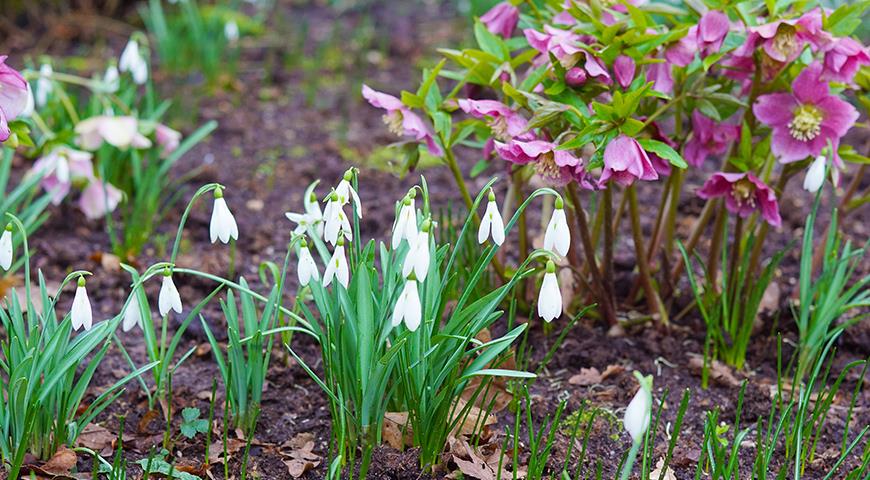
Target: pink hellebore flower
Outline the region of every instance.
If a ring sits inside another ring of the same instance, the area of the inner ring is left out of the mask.
[[[77,142],[84,150],[97,150],[105,142],[119,149],[136,148],[147,148],[151,147],[151,141],[138,132],[138,120],[131,116],[107,116],[103,115],[89,118],[78,123],[74,129],[78,136]]]
[[[772,128],[771,150],[781,162],[786,163],[802,160],[808,156],[818,156],[829,141],[836,147],[840,140],[857,120],[859,115],[855,108],[847,102],[829,93],[828,84],[820,79],[821,65],[817,63],[804,69],[795,79],[792,84],[793,93],[776,93],[760,96],[753,105],[753,112],[758,120]]]
[[[8,122],[13,120],[24,112],[27,107],[30,96],[27,83],[19,72],[5,64],[6,56],[0,54],[0,142],[6,141],[9,137],[11,133]]]
[[[696,51],[703,58],[713,54],[718,53],[730,29],[730,21],[725,13],[715,10],[710,10],[701,17],[698,24],[690,27],[686,36],[668,48],[665,53],[666,59],[673,64],[684,67],[688,65],[694,58]]]
[[[724,123],[718,123],[695,110],[692,115],[692,138],[687,142],[684,153],[687,163],[695,167],[700,167],[709,155],[720,155],[726,152],[731,143],[738,139],[740,135],[740,126]]]
[[[525,29],[524,34],[530,46],[538,51],[546,58],[552,53],[564,68],[568,69],[567,75],[572,85],[582,84],[587,77],[592,77],[606,84],[610,84],[612,80],[605,66],[602,61],[582,47],[582,37],[574,32],[545,25],[543,33],[532,29]],[[580,66],[580,59],[584,60]]]
[[[520,165],[534,163],[538,174],[556,186],[565,186],[573,180],[581,180],[583,171],[582,160],[566,150],[558,150],[555,143],[543,140],[534,140],[528,141],[514,140],[506,144],[498,141],[494,143],[495,149],[504,160]]]
[[[623,88],[627,88],[631,84],[634,79],[636,68],[636,63],[632,58],[625,55],[620,55],[615,59],[613,67],[615,76],[618,84]]]
[[[672,167],[670,163],[667,159],[662,158],[653,152],[646,152],[652,162],[654,168],[659,175],[670,175],[672,171]],[[652,139],[665,143],[675,150],[680,146],[663,132],[660,125],[656,122],[653,122],[648,126],[651,127]]]
[[[821,78],[828,81],[834,81],[849,84],[853,83],[854,76],[862,65],[866,65],[870,64],[870,55],[865,47],[860,43],[848,37],[844,37],[836,40],[830,45],[825,53],[822,73]]]
[[[711,176],[697,193],[700,198],[707,199],[725,197],[726,208],[731,212],[737,214],[741,217],[746,218],[754,212],[759,211],[763,219],[774,227],[780,227],[781,221],[776,196],[774,191],[751,173],[733,173],[717,172]]]
[[[418,141],[424,141],[432,155],[439,156],[443,154],[443,150],[435,141],[431,130],[420,117],[403,104],[397,97],[373,90],[363,83],[362,90],[362,96],[373,106],[387,111],[383,118],[390,131],[399,136],[405,135],[413,137]]]
[[[169,155],[177,149],[180,143],[182,137],[181,133],[163,124],[157,124],[155,128],[155,136],[157,144],[161,147],[161,156],[165,157]]]
[[[519,20],[519,8],[506,1],[498,4],[491,8],[487,13],[480,17],[480,21],[484,24],[491,33],[502,36],[504,38],[510,38]]]
[[[501,102],[494,100],[484,100],[460,99],[458,102],[460,109],[476,118],[487,118],[491,119],[488,123],[492,130],[495,137],[506,142],[516,138],[522,140],[530,140],[534,138],[533,134],[527,131],[528,125],[527,120],[514,110]]]
[[[762,48],[769,58],[782,63],[787,63],[796,59],[808,44],[816,50],[821,48],[831,41],[830,35],[822,30],[822,15],[818,8],[797,18],[788,20],[779,20],[752,28],[745,44],[747,48],[753,49],[760,42]]]
[[[40,158],[34,163],[31,172],[42,175],[41,184],[45,191],[51,193],[51,202],[57,206],[69,193],[73,182],[78,179],[94,179],[92,157],[90,153],[73,149],[66,146],[59,146]]]
[[[673,84],[672,67],[670,62],[664,61],[666,62],[653,63],[648,66],[646,76],[646,80],[649,82],[653,82],[653,89],[663,93],[670,93],[673,89]]]
[[[95,220],[104,216],[115,209],[123,197],[123,193],[113,185],[107,182],[103,182],[94,178],[82,192],[79,201],[79,206],[88,219]]]
[[[630,186],[636,179],[645,180],[657,180],[659,176],[651,160],[646,152],[634,138],[621,134],[607,145],[603,155],[604,167],[598,181],[598,186],[603,189],[611,179],[624,186]]]

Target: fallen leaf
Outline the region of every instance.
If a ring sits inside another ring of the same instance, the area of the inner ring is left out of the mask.
[[[62,446],[42,468],[44,472],[54,475],[64,475],[69,474],[71,470],[75,467],[77,461],[77,457],[74,451]]]
[[[283,444],[279,453],[285,457],[290,457],[283,460],[288,469],[288,473],[295,478],[299,478],[311,469],[315,468],[320,464],[321,456],[313,452],[315,446],[314,435],[309,432],[304,432],[298,434]]]
[[[468,436],[480,432],[483,428],[496,423],[498,418],[492,414],[487,414],[481,409],[475,406],[468,406],[467,402],[460,398],[454,409],[453,417],[451,419],[451,423],[458,421],[457,425],[452,432],[453,435],[464,435]]]
[[[572,385],[587,386],[599,384],[603,379],[601,372],[596,368],[593,367],[589,368],[581,368],[580,373],[574,375],[569,378],[568,383]]]
[[[453,454],[453,461],[464,475],[481,480],[494,480],[496,477],[493,471],[488,465],[481,461],[479,462],[462,460]]]
[[[617,375],[625,371],[625,367],[619,364],[612,364],[607,366],[601,375],[603,381],[615,375]]]
[[[413,445],[413,437],[410,425],[408,425],[408,412],[386,412],[384,421],[382,437],[387,444],[398,450],[402,450],[404,447]]]
[[[89,423],[82,431],[77,440],[78,445],[100,453],[104,455],[111,454],[113,443],[117,436],[98,424],[93,423]]]
[[[742,384],[734,375],[730,367],[717,360],[711,360],[707,365],[709,372],[709,378],[719,384],[725,386],[737,387]],[[704,365],[704,356],[694,353],[686,354],[689,358],[689,368],[697,375],[701,375]]]
[[[649,479],[652,480],[678,480],[669,465],[663,473],[664,463],[664,458],[660,458],[656,464],[656,468],[649,473]]]

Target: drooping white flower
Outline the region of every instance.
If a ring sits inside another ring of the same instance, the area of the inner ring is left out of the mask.
[[[313,230],[319,238],[323,238],[324,226],[324,215],[319,206],[316,195],[313,190],[318,182],[314,181],[306,190],[303,202],[304,204],[304,213],[286,212],[285,215],[289,220],[297,224],[293,232],[294,234],[299,235],[307,233],[308,228]]]
[[[499,246],[503,243],[505,238],[504,231],[504,223],[495,200],[495,195],[491,188],[488,197],[488,203],[483,217],[481,220],[478,233],[478,241],[482,245],[490,235],[494,243]]]
[[[53,85],[50,77],[52,76],[53,72],[51,65],[47,63],[43,63],[40,68],[39,76],[36,82],[35,100],[37,108],[42,108],[46,105],[49,96],[53,90]]]
[[[344,174],[342,179],[336,187],[335,191],[339,197],[339,201],[342,206],[346,204],[351,200],[353,200],[359,219],[363,217],[361,201],[358,194],[350,183],[353,177],[353,169],[348,169]]]
[[[338,282],[346,288],[349,282],[349,269],[345,254],[344,242],[344,238],[339,238],[334,252],[325,270],[323,280],[323,286],[328,287],[331,283],[333,278],[337,278]]]
[[[148,77],[148,65],[146,60],[141,53],[139,44],[135,39],[131,38],[128,42],[120,57],[118,67],[121,72],[129,72],[136,84],[141,85],[145,83]]]
[[[651,390],[652,376],[644,377],[637,372],[634,373],[640,384],[640,387],[634,396],[626,409],[623,422],[626,431],[631,435],[633,442],[637,443],[641,441],[650,423],[650,418],[652,403]]]
[[[35,101],[33,91],[30,84],[31,83],[27,83],[26,100],[24,108],[18,116],[24,117],[28,117],[32,116],[35,110]]]
[[[395,305],[391,321],[393,327],[397,326],[404,321],[406,328],[411,331],[416,331],[421,322],[422,312],[416,278],[413,275],[407,278],[403,289]]]
[[[0,267],[8,271],[11,266],[13,258],[12,229],[12,223],[6,225],[5,229],[0,237]]]
[[[567,254],[570,246],[570,230],[567,223],[563,200],[557,196],[555,203],[555,207],[545,233],[544,240],[544,248],[558,254],[563,257]]]
[[[343,205],[339,200],[339,196],[336,192],[332,192],[328,198],[326,206],[323,213],[324,221],[324,239],[329,243],[336,245],[340,233],[349,240],[352,240],[352,236],[350,223],[343,209]]]
[[[311,279],[319,280],[319,272],[316,264],[311,254],[306,240],[302,239],[298,255],[298,266],[297,271],[299,283],[302,286],[306,286],[310,283]]]
[[[396,250],[404,238],[412,246],[417,236],[417,221],[414,195],[413,190],[403,198],[401,207],[393,228],[391,240],[391,247]]]
[[[161,316],[166,316],[171,309],[178,313],[182,313],[182,302],[178,291],[172,279],[172,274],[170,268],[165,268],[163,274],[163,278],[158,300],[158,308]]]
[[[555,265],[552,261],[548,261],[546,267],[546,272],[543,279],[537,303],[538,315],[548,323],[561,316],[563,308],[562,297],[555,272]]]
[[[424,281],[428,273],[430,261],[430,244],[429,240],[431,227],[431,221],[427,219],[423,222],[422,227],[416,238],[411,244],[411,248],[405,258],[403,266],[403,276],[407,277],[413,272],[417,280]]]
[[[238,25],[235,21],[231,19],[224,26],[224,35],[228,42],[234,45],[239,39],[240,34]]]
[[[826,175],[826,158],[824,155],[820,155],[810,165],[806,173],[803,184],[803,188],[809,192],[816,193],[823,185]]]
[[[122,323],[122,328],[123,332],[127,332],[137,325],[141,330],[142,324],[141,308],[139,300],[138,293],[134,291],[131,295],[131,299],[125,311]]]
[[[104,74],[103,80],[104,86],[109,93],[113,93],[117,92],[120,87],[120,77],[118,69],[116,65],[112,62],[107,68]]]
[[[92,311],[86,289],[86,283],[84,276],[80,276],[77,282],[77,287],[71,309],[71,321],[74,330],[78,330],[83,327],[86,331],[91,329],[92,325]]]
[[[230,238],[238,240],[238,226],[223,197],[222,188],[218,187],[214,191],[214,203],[210,226],[210,239],[213,244],[219,239],[225,244],[229,242]]]

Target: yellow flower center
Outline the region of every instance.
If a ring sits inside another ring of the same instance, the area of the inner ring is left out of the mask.
[[[383,115],[382,119],[387,126],[389,131],[398,136],[402,136],[404,134],[403,121],[403,114],[397,110],[384,115]]]
[[[540,154],[535,165],[537,173],[544,178],[548,178],[555,179],[560,177],[560,167],[555,163],[553,151]]]
[[[755,203],[755,199],[754,195],[755,189],[755,185],[747,177],[739,180],[732,185],[732,196],[741,205],[745,204],[754,207]]]
[[[779,26],[773,40],[773,49],[787,57],[789,57],[797,52],[795,51],[800,47],[800,43],[797,38],[797,31],[794,26],[783,23],[779,25]]]
[[[505,117],[501,116],[497,116],[491,121],[490,125],[493,135],[499,140],[503,142],[508,142],[511,140],[511,136],[508,133],[507,121]]]
[[[796,139],[802,141],[810,141],[817,137],[820,133],[823,116],[820,110],[812,105],[801,105],[793,112],[794,116],[788,125],[791,135]]]

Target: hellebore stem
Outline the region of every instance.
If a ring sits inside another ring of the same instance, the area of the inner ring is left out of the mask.
[[[744,229],[744,218],[737,216],[735,224],[727,274],[728,276],[728,282],[726,294],[730,292],[731,298],[737,301],[737,305],[742,305],[738,296],[739,292],[736,291],[737,271],[738,262],[741,255],[742,238]]]
[[[724,204],[719,203],[713,229],[707,267],[707,283],[717,289],[717,282],[719,263],[719,258],[723,241],[723,235],[727,220],[727,216]]]
[[[651,314],[658,313],[660,322],[665,326],[669,325],[668,315],[660,298],[653,284],[651,276],[644,246],[642,228],[640,223],[639,210],[636,191],[634,185],[628,187],[626,191],[629,201],[629,206],[632,228],[637,259],[637,264],[642,286],[645,293]]]
[[[694,226],[688,241],[685,247],[687,255],[691,255],[701,236],[707,225],[710,221],[713,215],[715,202],[708,201],[705,205]],[[675,263],[675,264],[670,276],[672,280],[679,277],[681,274],[684,266],[683,262],[679,261]]]
[[[608,301],[611,305],[615,304],[614,291],[613,264],[614,232],[614,221],[612,203],[612,189],[610,185],[603,192],[602,202],[603,206],[604,222],[603,269],[603,276],[605,291],[609,296]]]

